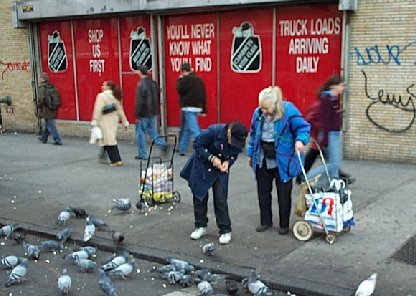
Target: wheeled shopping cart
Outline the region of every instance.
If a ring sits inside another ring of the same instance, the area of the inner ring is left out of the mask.
[[[168,135],[164,136],[159,136],[153,140],[150,147],[149,156],[147,160],[141,160],[140,164],[139,193],[139,201],[136,206],[138,208],[142,210],[143,206],[148,207],[159,203],[172,202],[180,202],[181,197],[179,192],[174,190],[174,167],[173,158],[174,158],[177,141],[176,135]],[[156,142],[159,138],[164,138],[169,148],[164,151],[161,151],[158,156],[154,156]]]
[[[293,233],[296,238],[301,241],[308,241],[313,235],[315,231],[325,233],[325,239],[329,244],[333,244],[336,239],[336,235],[343,232],[350,232],[351,226],[355,225],[352,206],[351,195],[351,190],[348,189],[344,180],[338,179],[331,179],[321,150],[319,147],[321,160],[325,168],[326,174],[330,184],[328,188],[323,188],[322,186],[318,186],[317,182],[312,182],[308,179],[299,154],[299,160],[301,164],[305,181],[302,185],[300,199],[297,205],[303,203],[305,211],[295,211],[295,213],[303,219],[295,222],[293,228]]]

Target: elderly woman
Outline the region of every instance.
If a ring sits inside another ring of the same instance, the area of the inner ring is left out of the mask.
[[[111,161],[110,165],[114,167],[123,165],[122,163],[117,144],[117,128],[120,117],[126,130],[129,124],[121,104],[122,94],[120,89],[113,81],[105,81],[102,85],[102,92],[98,94],[96,98],[93,112],[91,125],[100,127],[102,131],[103,137],[99,140],[98,145],[103,147],[103,153],[100,153],[100,157],[99,161],[102,162],[104,153],[107,153]]]
[[[304,151],[304,146],[309,142],[310,132],[310,125],[302,116],[298,109],[290,102],[282,101],[282,93],[279,87],[275,86],[263,89],[259,94],[259,106],[254,111],[251,121],[251,126],[247,148],[247,155],[249,158],[249,165],[253,167],[257,183],[257,189],[260,212],[260,224],[256,229],[257,232],[262,232],[273,226],[272,207],[272,185],[274,180],[277,188],[279,211],[279,234],[284,235],[289,232],[289,221],[291,206],[292,178],[297,176],[301,170],[299,160],[296,154]]]

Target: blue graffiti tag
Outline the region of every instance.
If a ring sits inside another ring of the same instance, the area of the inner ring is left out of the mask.
[[[365,49],[362,53],[356,46],[352,55],[356,55],[356,64],[365,66],[371,64],[384,64],[386,65],[391,64],[402,65],[399,57],[405,50],[414,45],[416,45],[416,41],[412,41],[402,48],[398,45],[385,45],[385,51],[377,45],[365,48]]]

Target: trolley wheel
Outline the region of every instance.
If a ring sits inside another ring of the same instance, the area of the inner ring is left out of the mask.
[[[155,200],[152,198],[148,198],[145,200],[147,204],[149,207],[153,207],[155,203]]]
[[[336,240],[336,235],[332,233],[328,233],[325,238],[326,242],[330,244],[331,246]]]
[[[299,240],[300,241],[307,241],[311,238],[313,234],[313,230],[312,227],[309,222],[303,220],[299,220],[294,223],[292,231],[295,238]]]
[[[172,201],[175,202],[180,203],[181,199],[181,196],[179,192],[178,191],[174,191],[176,192],[173,192],[173,197]]]

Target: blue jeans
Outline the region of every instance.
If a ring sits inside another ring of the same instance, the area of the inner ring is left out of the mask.
[[[56,128],[55,119],[45,119],[45,127],[42,134],[41,138],[42,142],[46,143],[50,134],[51,134],[53,138],[55,143],[62,144],[62,141],[60,136]]]
[[[328,135],[327,162],[327,166],[330,178],[335,179],[339,178],[339,174],[340,164],[342,159],[341,138],[341,131],[330,131]],[[307,175],[308,179],[313,178],[321,173],[321,176],[318,181],[318,184],[324,186],[326,189],[329,185],[329,181],[326,174],[324,165],[311,170]]]
[[[167,147],[166,141],[162,138],[160,138],[156,130],[156,126],[157,118],[156,116],[152,116],[148,118],[141,118],[139,123],[136,122],[135,127],[136,142],[138,150],[138,156],[143,159],[147,159],[147,153],[146,132],[152,140],[155,140],[155,144],[163,149]]]
[[[180,134],[179,137],[179,152],[180,154],[184,154],[187,152],[190,138],[191,136],[194,140],[200,133],[200,130],[198,122],[198,112],[182,111],[181,112]]]

